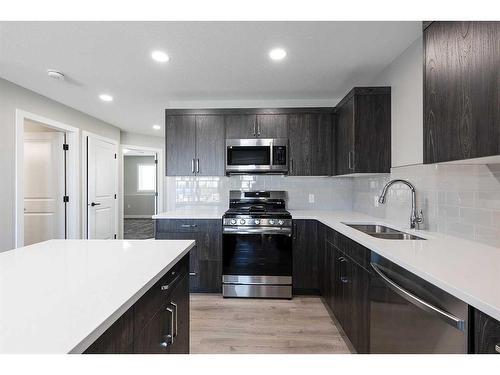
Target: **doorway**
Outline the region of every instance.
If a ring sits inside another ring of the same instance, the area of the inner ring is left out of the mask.
[[[152,149],[141,149],[137,147],[122,146],[123,164],[123,239],[147,239],[154,238],[154,221],[151,217],[158,213],[160,204],[159,179],[159,163],[160,151]]]
[[[24,180],[24,246],[52,239],[67,239],[67,203],[66,198],[67,194],[66,183],[66,151],[64,147],[66,137],[66,133],[53,128],[46,127],[42,124],[26,119],[24,126],[24,168],[23,172]]]
[[[79,149],[77,128],[34,114],[20,110],[16,110],[16,224],[15,247],[19,247],[53,239],[79,238],[78,176],[77,163]]]

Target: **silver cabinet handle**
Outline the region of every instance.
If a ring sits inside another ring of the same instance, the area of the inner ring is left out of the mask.
[[[349,151],[348,156],[348,169],[353,170],[354,168],[354,153],[353,151]]]
[[[257,130],[256,131],[257,121],[256,116],[255,119],[253,127],[253,135],[255,138],[256,134]]]
[[[191,164],[192,169],[192,173],[195,173],[195,160],[193,157]]]
[[[178,305],[176,303],[172,302],[169,303],[174,307],[175,321],[175,331],[174,331],[172,336],[175,337],[177,337],[178,327]]]
[[[198,274],[195,272],[189,272],[189,276],[195,276]]]
[[[170,283],[165,285],[161,286],[161,290],[163,291],[166,290],[170,290],[179,278],[182,275],[177,275]]]
[[[499,343],[495,345],[495,351],[498,353],[500,353],[500,343]]]
[[[437,307],[430,304],[404,289],[386,276],[375,263],[370,263],[371,267],[390,289],[410,303],[424,311],[425,311],[441,319],[450,325],[462,331],[465,331],[465,321]]]
[[[294,158],[290,159],[290,173],[293,173],[293,159]]]
[[[257,136],[260,136],[261,134],[259,121],[258,123],[258,117],[256,117],[257,132]]]
[[[197,224],[183,224],[182,223],[181,228],[193,228],[197,227]]]
[[[196,173],[199,173],[200,171],[200,164],[199,159],[196,159]]]
[[[347,259],[344,257],[342,256],[337,259],[340,261],[341,270],[340,268],[341,273],[340,276],[340,281],[343,283],[348,283],[348,279],[346,275],[343,274],[342,269],[342,264],[345,262],[347,262]]]
[[[161,346],[166,347],[174,343],[173,331],[174,325],[174,314],[172,309],[170,308],[166,308],[166,311],[170,313],[170,328],[169,332],[165,335],[163,335],[162,339]]]

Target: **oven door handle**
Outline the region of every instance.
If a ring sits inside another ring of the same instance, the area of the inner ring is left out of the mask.
[[[271,227],[267,228],[259,228],[237,227],[223,227],[223,233],[230,234],[270,234],[283,235],[292,236],[292,229],[290,228]]]

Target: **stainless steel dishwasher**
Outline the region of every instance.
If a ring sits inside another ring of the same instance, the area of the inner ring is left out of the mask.
[[[371,265],[372,271],[370,291],[370,353],[407,353],[422,354],[445,353],[468,353],[468,305],[462,301],[382,257],[372,251]]]

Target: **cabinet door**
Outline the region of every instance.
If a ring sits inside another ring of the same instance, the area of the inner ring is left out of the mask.
[[[339,175],[354,173],[354,96],[340,107],[337,107],[336,135],[335,139],[336,143],[336,174]]]
[[[474,311],[474,345],[473,352],[479,354],[500,354],[500,322],[476,309]]]
[[[188,276],[184,276],[181,281],[179,281],[170,294],[169,304],[173,308],[174,316],[174,338],[173,343],[170,348],[170,354],[189,354],[189,348],[190,338],[189,334],[190,328],[190,316],[189,309],[190,311],[189,290],[189,280]]]
[[[257,136],[261,138],[288,138],[288,116],[281,114],[259,114],[256,119],[257,123]]]
[[[196,157],[197,161],[196,168],[196,174],[202,176],[224,176],[225,145],[224,142],[224,117],[216,115],[196,115]]]
[[[346,332],[351,342],[358,353],[369,353],[369,302],[369,293],[370,273],[353,261],[348,259],[347,266],[347,281],[344,287],[346,287],[345,295],[346,307],[346,317],[349,321]]]
[[[199,220],[199,227],[200,230],[197,237],[197,261],[198,263],[195,277],[196,283],[193,288],[194,291],[216,293],[220,293],[222,288],[222,224],[221,220]]]
[[[191,239],[196,241],[196,245],[190,252],[190,292],[203,292],[216,293],[221,292],[222,266],[222,224],[221,220],[212,219],[202,220],[189,220],[189,221],[170,219],[157,220],[155,239]],[[191,232],[183,232],[183,230],[188,230]],[[171,232],[173,230],[179,230],[175,232]],[[169,232],[163,232],[167,229]]]
[[[131,307],[87,349],[84,353],[87,354],[129,354],[133,352],[133,340],[134,322],[133,307]]]
[[[170,347],[165,345],[168,341],[167,336],[173,334],[173,328],[175,324],[175,317],[173,310],[169,308],[171,311],[164,309],[158,311],[140,331],[134,337],[134,354],[168,354],[170,351]]]
[[[193,161],[195,157],[195,143],[196,131],[195,116],[191,115],[183,116],[167,116],[166,121],[166,176],[186,176],[194,174],[193,165]]]
[[[317,238],[316,234],[317,230],[317,221],[313,220],[293,220],[293,239],[292,243],[293,261],[293,294],[305,294],[318,293],[318,263]]]
[[[500,154],[500,75],[499,70],[500,58],[500,22],[432,22],[424,32],[424,163],[432,163]]]
[[[256,115],[225,115],[225,129],[226,139],[253,138],[257,136]]]
[[[293,114],[289,116],[289,122],[290,162],[289,174],[293,176],[320,176],[333,174],[334,147],[333,140],[333,116],[330,114]]]

